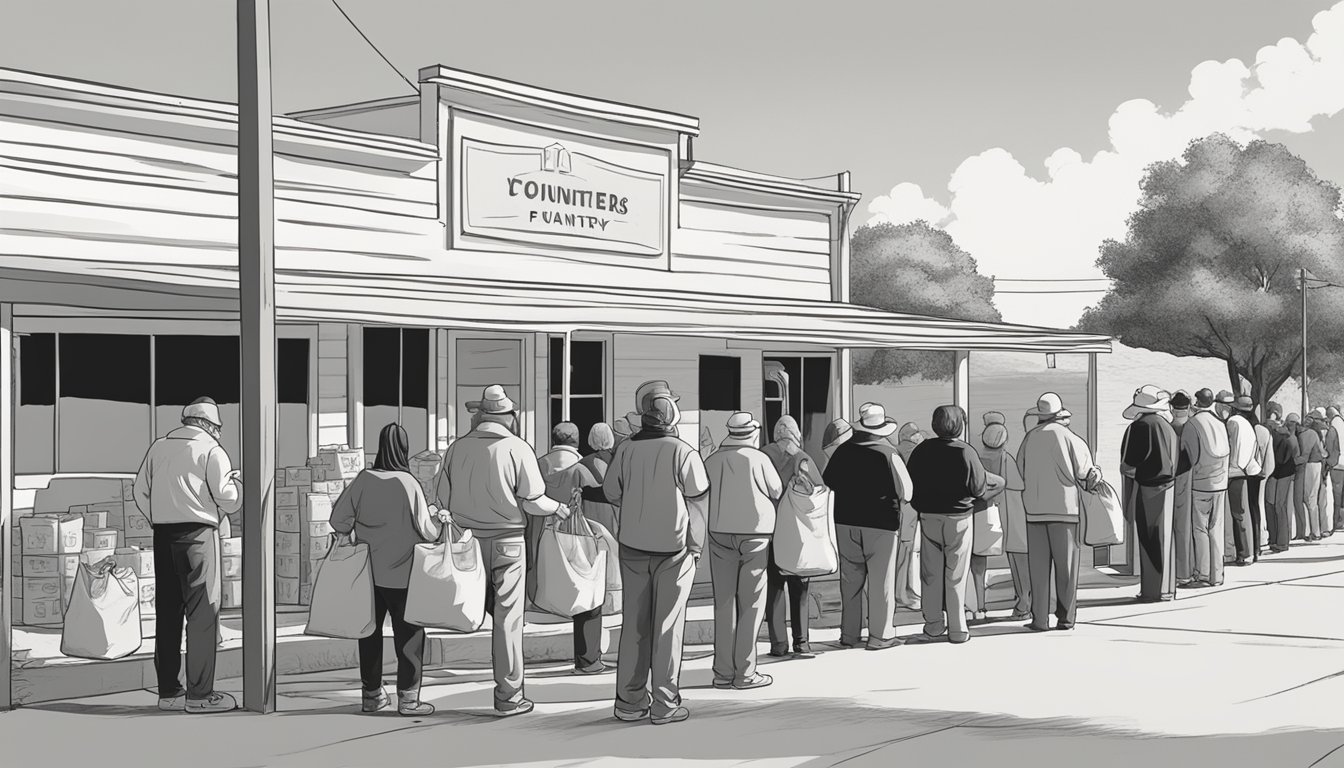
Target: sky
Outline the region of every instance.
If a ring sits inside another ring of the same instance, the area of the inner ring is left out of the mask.
[[[865,194],[854,222],[932,220],[977,258],[981,272],[1003,279],[1095,280],[1097,248],[1106,237],[1122,237],[1145,165],[1177,155],[1190,140],[1214,131],[1283,142],[1327,179],[1344,184],[1344,4],[1332,10],[1330,0],[1128,0],[1110,3],[1045,0],[943,2],[748,0],[679,0],[675,3],[398,0],[337,0],[397,69],[383,62],[328,0],[272,0],[273,101],[279,113],[409,93],[419,67],[442,64],[551,88],[699,116],[698,159],[802,179],[852,170],[854,188]],[[233,3],[223,0],[7,0],[0,14],[0,66],[203,98],[235,99]],[[1005,294],[1002,290],[1095,290],[1105,283],[1003,282],[996,300],[1007,321],[1067,327],[1102,294]]]

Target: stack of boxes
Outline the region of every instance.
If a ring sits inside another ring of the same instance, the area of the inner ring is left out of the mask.
[[[242,538],[236,536],[231,538],[221,538],[221,607],[225,609],[233,609],[240,608],[242,604]]]
[[[364,468],[364,457],[361,451],[342,446],[327,446],[319,449],[318,456],[309,459],[307,466],[278,469],[276,479],[276,603],[284,605],[308,605],[311,601],[312,587],[317,566],[328,550],[332,531],[330,522],[333,506],[349,482]]]
[[[64,608],[71,594],[84,547],[84,518],[77,514],[60,513],[29,516],[19,519],[20,571],[20,587],[16,592],[22,603],[19,614],[23,624],[35,626],[60,626],[63,622]]]

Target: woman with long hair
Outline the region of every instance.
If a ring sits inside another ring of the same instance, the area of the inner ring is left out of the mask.
[[[407,433],[399,424],[389,423],[380,432],[378,452],[373,467],[362,471],[344,490],[333,509],[331,527],[341,535],[351,535],[368,546],[374,586],[375,629],[371,635],[358,641],[362,686],[362,710],[370,714],[391,706],[383,685],[383,622],[391,615],[397,661],[398,713],[404,716],[425,716],[435,711],[432,705],[419,701],[425,639],[424,629],[410,624],[404,618],[415,545],[437,540],[442,530],[429,509],[422,488],[410,472],[408,460],[409,450]]]

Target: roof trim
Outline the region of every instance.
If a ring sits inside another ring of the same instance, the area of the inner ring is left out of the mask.
[[[797,198],[803,198],[853,206],[861,200],[861,193],[844,191],[811,185],[801,180],[744,170],[728,166],[697,161],[683,163],[682,180],[700,182],[716,186],[776,194]]]
[[[333,117],[371,112],[385,109],[400,108],[411,106],[418,107],[421,98],[417,96],[402,96],[382,98],[365,101],[297,111],[286,113],[285,117],[301,120],[307,120],[325,117]]]

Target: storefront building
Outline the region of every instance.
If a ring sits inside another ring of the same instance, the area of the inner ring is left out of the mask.
[[[277,395],[276,455],[280,466],[300,466],[323,445],[347,445],[373,452],[380,427],[395,419],[409,430],[413,452],[442,450],[468,427],[465,403],[499,383],[523,406],[522,434],[543,451],[553,424],[610,422],[634,409],[633,391],[645,379],[667,379],[682,398],[682,437],[694,445],[721,440],[731,411],[797,416],[809,449],[818,450],[825,423],[852,414],[849,350],[878,347],[949,350],[956,353],[956,400],[969,399],[969,352],[987,350],[1096,354],[1110,351],[1109,339],[1042,329],[899,315],[847,304],[849,219],[859,199],[843,173],[825,186],[707,164],[693,158],[698,121],[692,117],[550,91],[441,67],[421,70],[421,95],[304,113],[275,120]],[[104,501],[134,474],[151,440],[177,425],[182,405],[203,394],[221,403],[226,423],[222,443],[237,460],[240,375],[237,286],[236,113],[234,106],[0,70],[0,471],[5,649],[24,625],[16,520]]]

